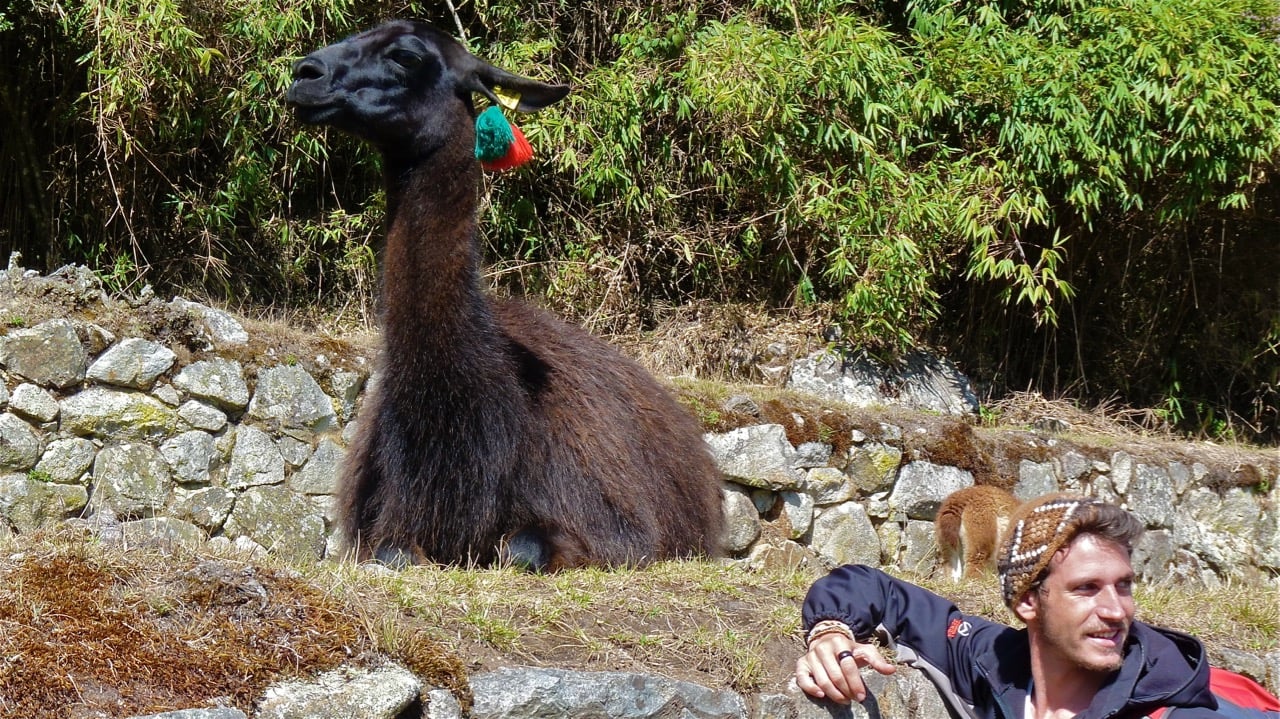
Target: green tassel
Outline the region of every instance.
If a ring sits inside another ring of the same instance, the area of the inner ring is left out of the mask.
[[[476,118],[476,132],[475,155],[478,160],[485,162],[497,160],[505,156],[515,139],[513,130],[497,105],[489,107]]]

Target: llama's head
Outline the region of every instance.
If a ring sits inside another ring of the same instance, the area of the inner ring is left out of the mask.
[[[329,125],[369,141],[383,150],[427,155],[452,140],[461,141],[471,137],[474,116],[473,93],[480,93],[496,103],[495,89],[519,97],[517,111],[534,112],[565,97],[569,89],[566,85],[550,85],[509,73],[476,58],[451,37],[421,23],[394,20],[321,49],[294,63],[294,79],[286,98],[300,122]]]

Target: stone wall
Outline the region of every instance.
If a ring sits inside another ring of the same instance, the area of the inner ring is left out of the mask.
[[[178,298],[165,304],[152,298],[145,303],[187,323],[181,348],[144,336],[120,336],[88,319],[51,319],[26,326],[14,321],[0,341],[0,532],[26,533],[53,522],[91,522],[119,532],[191,544],[227,543],[300,561],[332,554],[341,538],[333,536],[332,495],[368,377],[369,358],[293,357],[267,349],[255,353],[252,367],[234,359],[255,342],[239,321],[225,312]],[[706,437],[725,478],[726,546],[736,560],[752,564],[860,562],[898,568],[927,569],[933,562],[932,517],[945,495],[976,482],[970,471],[909,456],[904,450],[915,428],[877,421],[836,440],[792,443],[782,424],[755,424]],[[1040,461],[1023,460],[1009,481],[1022,498],[1064,488],[1125,502],[1151,528],[1136,555],[1138,569],[1147,579],[1177,575],[1207,583],[1238,576],[1275,581],[1280,574],[1280,474],[1275,453],[1258,452],[1248,468],[1255,482],[1245,487],[1224,485],[1210,465],[1192,459],[1152,459],[1121,450],[1084,452],[1043,432],[1022,432],[1015,441],[1039,443]],[[853,403],[898,401],[912,392],[864,396],[866,366],[819,354],[792,367],[793,387]],[[946,363],[927,361],[922,365],[933,377],[903,376],[900,387],[916,387],[924,408],[934,412],[973,412],[977,406],[966,384]],[[89,273],[72,268],[44,279],[13,267],[0,274],[0,292],[12,301],[36,290],[80,293],[93,302],[109,302]],[[1280,684],[1280,668],[1262,668],[1262,675]],[[786,716],[753,709],[730,716]],[[739,406],[752,400],[739,396],[729,401]]]
[[[117,337],[90,322],[55,319],[8,331],[0,345],[0,532],[27,532],[48,522],[84,516],[119,521],[126,531],[157,533],[184,542],[233,542],[298,559],[320,558],[334,550],[332,496],[368,372],[334,368],[323,357],[289,358],[251,370],[225,356],[252,339],[231,315],[194,303],[174,299],[168,309],[189,316],[212,351],[184,365],[171,347],[144,337]],[[783,425],[760,423],[705,437],[725,477],[726,545],[732,555],[752,563],[816,561],[829,565],[856,562],[926,570],[933,562],[932,518],[945,495],[975,482],[971,471],[904,456],[905,432],[922,431],[877,421],[841,441],[792,443]],[[1207,583],[1234,576],[1280,576],[1280,524],[1276,463],[1260,452],[1251,472],[1260,482],[1248,487],[1222,487],[1207,464],[1193,460],[1152,460],[1117,449],[1100,461],[1043,433],[1025,432],[1010,440],[1042,445],[1044,461],[1020,461],[1012,492],[1024,499],[1061,488],[1122,501],[1147,523],[1149,530],[1136,556],[1143,577],[1187,576]],[[813,377],[811,366],[831,366],[822,356],[799,362],[793,375]],[[728,404],[751,403],[740,396]]]

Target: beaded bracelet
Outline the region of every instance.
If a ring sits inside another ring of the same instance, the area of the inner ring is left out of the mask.
[[[838,620],[824,620],[815,624],[809,631],[806,637],[805,642],[806,648],[811,644],[814,639],[825,634],[838,633],[842,634],[852,641],[854,640],[854,635],[852,630],[845,622]]]

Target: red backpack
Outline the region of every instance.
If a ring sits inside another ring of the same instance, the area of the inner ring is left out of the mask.
[[[1260,719],[1267,718],[1280,719],[1280,700],[1256,682],[1240,674],[1216,667],[1210,667],[1210,689],[1219,703],[1218,712],[1224,716],[1233,719]],[[1151,719],[1176,719],[1180,713],[1178,707],[1159,709],[1149,715]]]

